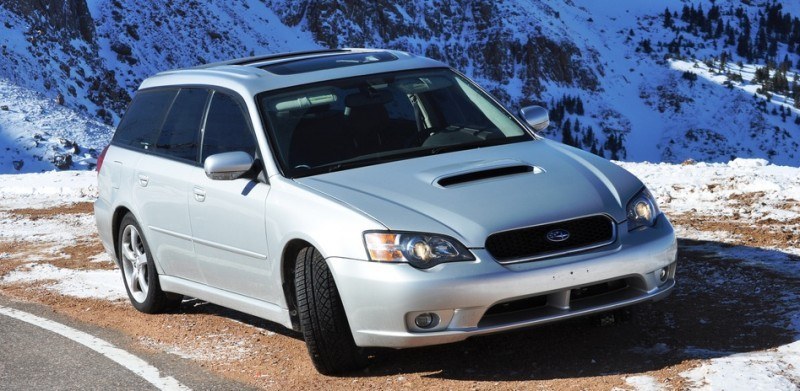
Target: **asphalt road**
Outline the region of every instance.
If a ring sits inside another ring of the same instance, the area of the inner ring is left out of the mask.
[[[70,389],[93,390],[120,390],[125,389],[148,390],[166,389],[243,390],[249,387],[220,378],[205,371],[193,363],[172,355],[152,355],[141,352],[118,351],[128,344],[127,337],[114,332],[79,324],[54,314],[40,306],[10,301],[0,296],[0,370],[0,390],[58,390]],[[75,341],[76,335],[92,342],[97,346],[105,347],[103,354]],[[40,327],[44,323],[57,330],[56,332]],[[46,322],[35,322],[37,318],[45,318]],[[164,381],[152,383],[154,377]],[[8,315],[8,311],[14,311],[14,317]],[[29,321],[20,320],[16,317],[22,317]]]
[[[61,389],[78,389],[95,390],[124,389],[150,390],[158,389],[142,378],[106,357],[80,344],[60,335],[25,322],[0,314],[0,358],[0,383],[2,388],[15,390],[30,389],[46,390]]]

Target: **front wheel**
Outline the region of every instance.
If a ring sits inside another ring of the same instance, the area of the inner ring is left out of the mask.
[[[137,221],[131,214],[127,214],[121,221],[119,239],[119,256],[123,279],[131,303],[139,311],[152,314],[168,311],[179,307],[182,297],[178,295],[174,295],[163,292],[160,287],[158,276],[151,253]]]
[[[367,359],[362,349],[356,346],[332,275],[322,255],[314,247],[306,247],[297,254],[295,269],[295,284],[300,323],[310,356],[315,367],[322,374],[331,375],[363,368],[367,365]]]

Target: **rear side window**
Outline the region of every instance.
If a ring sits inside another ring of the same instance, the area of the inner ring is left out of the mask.
[[[160,90],[156,91],[145,91],[137,93],[123,118],[114,135],[113,143],[138,149],[151,149],[155,142],[167,111],[171,105],[177,92],[176,90]]]
[[[227,152],[238,151],[246,152],[254,156],[257,145],[246,117],[246,113],[238,102],[226,93],[214,92],[207,117],[203,139],[202,162],[210,155]]]
[[[206,89],[181,89],[174,101],[167,115],[158,138],[155,150],[160,153],[176,158],[193,162],[197,160],[200,126],[209,93]]]

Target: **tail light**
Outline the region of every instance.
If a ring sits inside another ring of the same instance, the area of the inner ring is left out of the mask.
[[[106,146],[102,151],[98,157],[97,159],[96,170],[99,174],[105,158],[106,154],[108,150],[108,146]]]

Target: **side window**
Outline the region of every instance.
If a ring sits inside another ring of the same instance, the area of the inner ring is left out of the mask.
[[[251,131],[246,118],[246,113],[240,105],[231,96],[218,92],[214,92],[207,117],[203,138],[202,157],[201,162],[205,161],[208,156],[224,152],[241,151],[249,153],[254,156],[257,146],[254,136]]]
[[[113,138],[114,143],[138,149],[150,149],[155,142],[167,111],[175,97],[177,90],[159,90],[157,91],[145,91],[136,93],[134,98],[116,131]]]
[[[167,115],[158,138],[155,150],[173,157],[190,161],[196,161],[199,144],[200,125],[205,108],[209,92],[204,89],[181,89],[171,107]]]

